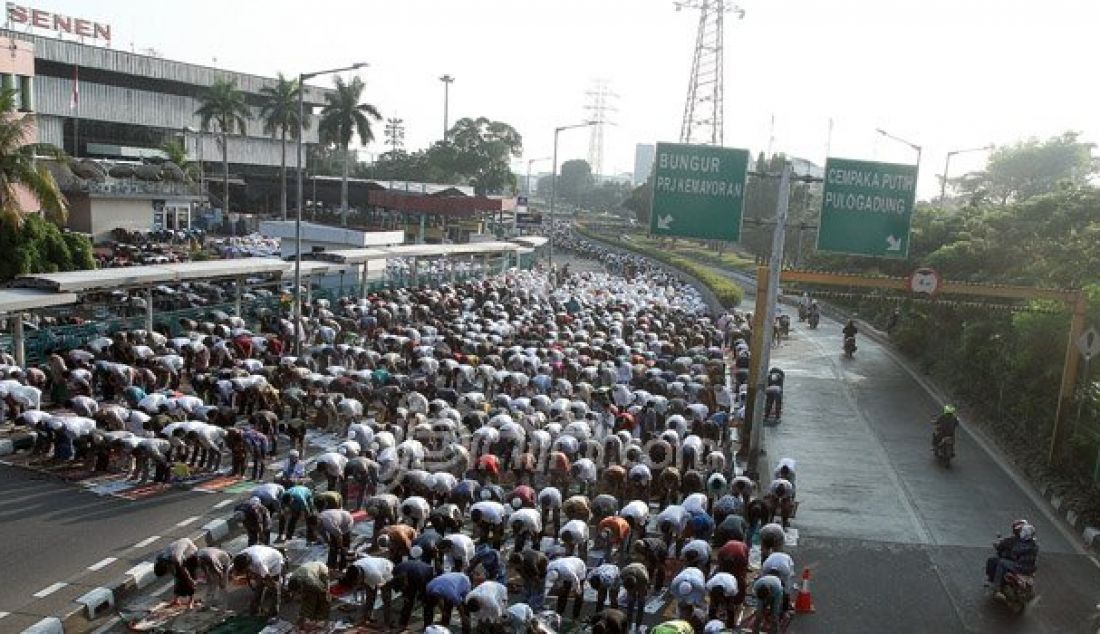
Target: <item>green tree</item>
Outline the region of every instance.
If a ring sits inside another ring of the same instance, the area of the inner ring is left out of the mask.
[[[558,181],[558,189],[557,196],[563,200],[579,206],[585,204],[587,198],[594,186],[594,180],[590,165],[583,159],[573,159],[564,162],[561,166]]]
[[[281,143],[281,163],[280,176],[281,188],[280,206],[283,220],[287,220],[287,184],[286,153],[288,136],[297,140],[301,126],[308,129],[309,125],[308,118],[303,122],[299,115],[298,101],[301,89],[296,79],[288,79],[280,72],[274,85],[261,88],[260,93],[264,100],[260,110],[260,117],[264,123],[264,132],[272,136],[279,136]]]
[[[1052,192],[1062,185],[1078,186],[1087,183],[1090,177],[1097,172],[1098,164],[1091,154],[1094,144],[1081,142],[1077,132],[1070,131],[1043,141],[1033,138],[995,150],[990,156],[985,171],[973,173],[951,181],[958,190],[975,202],[989,199],[1003,205],[1011,201],[1017,201]]]
[[[32,135],[35,122],[33,115],[16,113],[18,102],[14,90],[0,90],[0,218],[6,221],[5,226],[9,228],[18,225],[24,214],[41,210],[50,221],[59,226],[65,225],[68,217],[68,204],[52,175],[44,165],[36,160],[36,152],[49,154],[59,158],[64,155],[54,147],[43,145],[28,145],[25,140]],[[17,194],[20,187],[32,193],[38,203],[40,209],[23,209]]]
[[[230,207],[228,153],[228,135],[246,131],[246,122],[252,118],[252,113],[247,104],[244,93],[236,88],[236,81],[217,79],[200,97],[201,104],[195,114],[200,117],[200,125],[204,131],[209,131],[215,125],[219,134],[218,143],[222,153],[223,165],[223,210],[228,214]]]
[[[335,145],[344,150],[341,192],[341,210],[346,222],[346,213],[348,209],[348,173],[349,147],[353,136],[358,136],[361,144],[365,146],[375,139],[371,124],[371,119],[378,121],[383,117],[374,105],[361,102],[365,84],[360,78],[356,77],[349,83],[338,76],[335,80],[335,91],[325,94],[326,104],[322,110],[319,130],[324,143]]]
[[[653,190],[653,175],[651,174],[644,183],[632,189],[628,198],[623,204],[625,207],[633,212],[637,221],[648,229],[650,221]]]
[[[6,215],[0,218],[0,252],[6,253],[6,257],[0,259],[0,281],[10,280],[20,275],[96,268],[90,241],[83,235],[64,231],[52,222],[33,214],[19,220]]]
[[[188,177],[193,179],[197,178],[198,173],[198,169],[196,164],[188,160],[188,153],[182,141],[176,138],[172,138],[164,142],[159,149],[164,153],[166,160],[178,166]]]
[[[454,173],[468,179],[478,195],[494,193],[511,193],[515,191],[516,181],[510,167],[510,159],[522,156],[522,136],[509,124],[480,117],[476,119],[467,118],[459,119],[448,133],[448,142],[433,146],[441,163]]]

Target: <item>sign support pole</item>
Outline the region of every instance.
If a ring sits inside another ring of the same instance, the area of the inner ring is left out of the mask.
[[[764,432],[763,423],[766,385],[765,381],[770,363],[770,353],[773,342],[776,307],[784,250],[790,191],[791,165],[785,163],[779,186],[775,227],[773,231],[771,255],[766,280],[766,293],[762,295],[758,279],[757,304],[755,308],[754,343],[760,345],[752,351],[754,376],[750,376],[750,384],[752,391],[752,410],[747,467],[759,475],[759,458],[764,452]],[[761,306],[762,298],[766,304]]]
[[[1073,306],[1073,311],[1070,326],[1057,408],[1052,431],[1048,459],[1052,463],[1059,457],[1065,446],[1069,430],[1067,422],[1077,380],[1080,354],[1076,347],[1076,343],[1085,330],[1087,311],[1087,301],[1083,292],[1078,291]]]

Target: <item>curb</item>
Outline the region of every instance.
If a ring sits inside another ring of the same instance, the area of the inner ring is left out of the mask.
[[[152,560],[137,564],[125,572],[121,578],[108,586],[96,588],[76,599],[71,607],[62,614],[45,619],[29,629],[23,631],[27,634],[51,634],[55,632],[62,634],[66,631],[84,631],[92,621],[103,616],[127,597],[153,584],[157,579],[153,572]],[[236,536],[242,528],[239,521],[232,515],[226,518],[211,520],[197,533],[191,536],[192,541],[201,546],[211,547]],[[49,629],[55,621],[57,629]],[[41,627],[47,629],[33,629]]]

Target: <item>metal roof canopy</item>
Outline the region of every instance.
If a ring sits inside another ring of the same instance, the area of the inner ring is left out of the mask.
[[[0,289],[0,313],[10,313],[64,305],[69,305],[77,303],[78,297],[72,293],[56,293],[31,289]]]
[[[544,245],[548,242],[548,238],[541,236],[523,236],[512,239],[515,242],[533,248],[538,248]]]
[[[253,274],[276,273],[281,274],[287,270],[287,263],[277,258],[243,258],[227,260],[215,260],[172,264],[113,268],[20,276],[14,281],[18,287],[47,289],[57,292],[85,292],[103,290],[113,290],[164,283],[187,281],[199,279],[235,277]]]
[[[359,264],[373,260],[380,260],[392,257],[388,252],[389,249],[377,248],[359,248],[357,249],[346,249],[320,252],[311,254],[310,255],[318,260],[331,263],[346,264]],[[294,259],[290,260],[291,266],[289,271],[293,272]],[[302,265],[305,267],[307,260],[302,259]]]
[[[335,273],[345,273],[349,271],[349,266],[338,262],[311,260],[302,260],[301,265],[301,273],[308,276],[317,275],[323,275]],[[290,261],[284,276],[293,277],[294,269],[294,262]]]

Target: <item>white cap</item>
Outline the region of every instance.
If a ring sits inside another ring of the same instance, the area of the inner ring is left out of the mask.
[[[682,581],[677,587],[678,593],[685,596],[691,594],[692,588],[690,582],[686,581]]]
[[[288,458],[293,459],[299,459],[300,455],[298,450],[291,450],[288,454]]]

